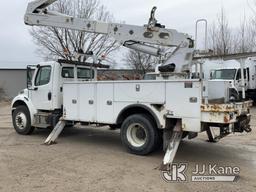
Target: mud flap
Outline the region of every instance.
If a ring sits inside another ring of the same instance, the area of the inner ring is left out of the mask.
[[[49,145],[54,144],[56,140],[64,128],[66,124],[66,121],[60,119],[59,121],[50,134],[45,141],[44,144]]]
[[[162,164],[160,168],[160,170],[164,171],[168,170],[170,165],[171,165],[173,161],[179,146],[180,142],[181,141],[183,132],[182,133],[181,121],[177,121],[176,125],[174,129],[170,140],[164,157]]]

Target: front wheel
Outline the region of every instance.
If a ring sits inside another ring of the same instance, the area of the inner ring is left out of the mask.
[[[121,129],[121,139],[123,144],[131,153],[139,155],[146,155],[150,153],[154,150],[156,149],[159,144],[160,137],[159,136],[159,132],[155,124],[151,118],[143,114],[136,114],[128,117],[123,123]]]
[[[34,127],[31,126],[31,120],[29,111],[26,106],[18,106],[14,111],[12,117],[13,125],[17,133],[21,134],[22,135],[28,135],[32,133],[34,131]]]

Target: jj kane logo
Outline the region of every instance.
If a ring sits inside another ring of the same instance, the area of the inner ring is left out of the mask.
[[[229,166],[219,166],[216,164],[207,164],[209,165],[204,164],[202,165],[196,164],[193,168],[191,172],[191,181],[194,182],[233,182],[235,181],[239,178],[240,168],[236,166],[235,167]],[[163,179],[167,182],[188,182],[187,169],[188,171],[188,164],[186,163],[182,163],[178,164],[174,164],[170,165],[168,170],[166,171],[162,171],[161,175]]]
[[[161,175],[163,179],[167,182],[187,182],[187,177],[186,173],[188,165],[187,163],[182,163],[178,164],[173,164],[169,166],[167,171],[162,171],[162,173]]]

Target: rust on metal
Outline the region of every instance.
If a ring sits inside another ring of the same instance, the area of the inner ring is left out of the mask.
[[[236,110],[236,108],[231,104],[209,104],[205,105],[201,105],[201,111],[206,112],[235,112]]]
[[[229,118],[226,114],[224,117],[224,122],[227,123],[229,122]]]

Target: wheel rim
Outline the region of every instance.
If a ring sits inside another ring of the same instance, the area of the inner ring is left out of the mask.
[[[25,114],[21,112],[20,112],[18,113],[17,114],[15,120],[16,126],[21,130],[25,129],[25,128],[27,124],[27,119]]]
[[[141,124],[135,123],[133,124],[132,124],[128,127],[127,132],[127,137],[128,141],[131,145],[136,147],[140,147],[144,145],[146,143],[147,133],[145,129]]]

